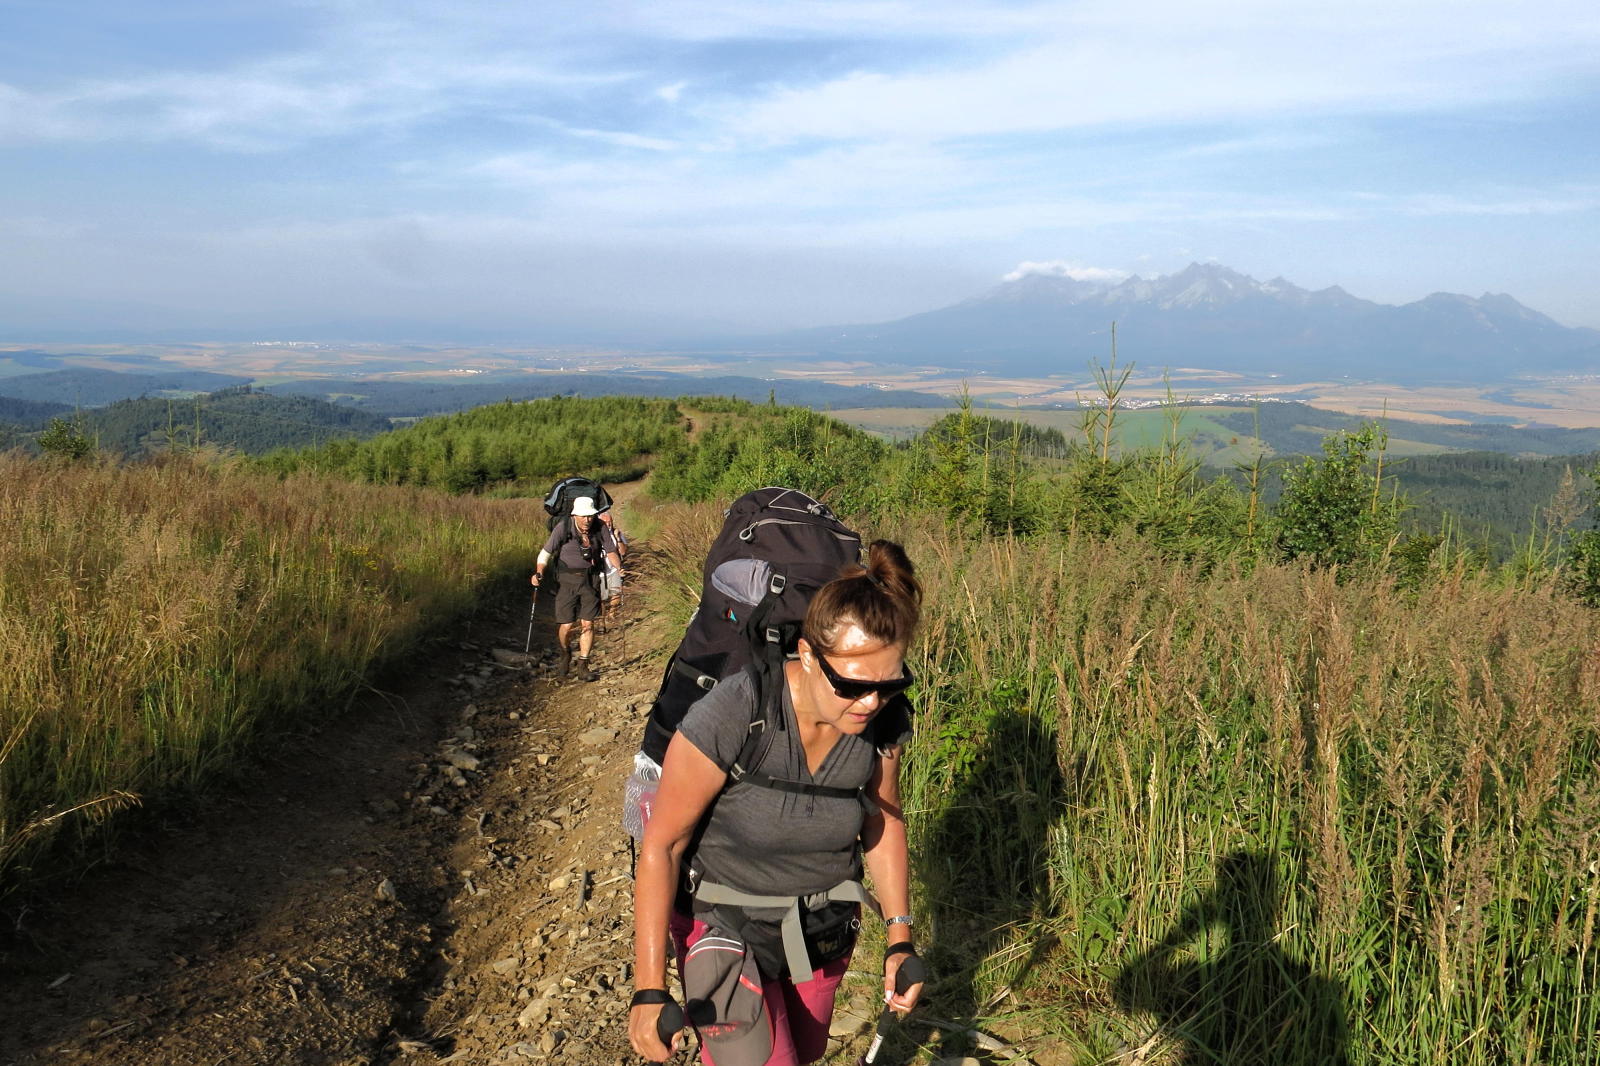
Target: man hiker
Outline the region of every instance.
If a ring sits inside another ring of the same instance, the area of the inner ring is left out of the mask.
[[[558,677],[566,678],[572,670],[569,637],[574,621],[580,625],[576,674],[583,681],[596,681],[599,675],[589,665],[593,636],[593,622],[600,610],[599,582],[605,569],[622,570],[618,544],[608,525],[598,520],[593,497],[578,497],[573,504],[570,516],[556,523],[538,556],[531,584],[541,588],[547,566],[554,561],[558,582],[554,617],[558,625]]]

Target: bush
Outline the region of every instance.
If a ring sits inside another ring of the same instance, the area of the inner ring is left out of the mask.
[[[1374,563],[1387,551],[1396,533],[1401,505],[1395,496],[1384,497],[1380,469],[1387,434],[1373,423],[1354,433],[1340,432],[1325,438],[1323,459],[1307,459],[1298,469],[1284,472],[1284,490],[1275,515],[1277,553],[1284,560],[1304,558],[1319,566],[1355,566]]]

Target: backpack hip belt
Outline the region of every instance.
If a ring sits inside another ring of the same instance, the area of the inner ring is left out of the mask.
[[[802,928],[801,909],[802,902],[808,910],[818,909],[827,903],[843,901],[860,903],[877,912],[877,901],[859,880],[847,880],[821,892],[798,896],[764,895],[748,893],[719,883],[700,881],[692,890],[696,902],[708,905],[727,905],[742,908],[785,910],[780,925],[782,942],[791,980],[798,984],[810,980],[813,971]]]

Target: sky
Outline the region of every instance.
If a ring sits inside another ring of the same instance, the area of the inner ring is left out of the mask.
[[[654,0],[648,3],[449,0],[0,0],[0,342],[97,334],[252,339],[482,339],[533,344],[610,336],[625,340],[885,320],[957,302],[1028,270],[1110,278],[1171,273],[1196,260],[1393,304],[1439,292],[1506,293],[1568,325],[1600,326],[1600,7],[1591,0],[1341,0],[1336,4],[1146,0],[1033,3],[986,0]]]

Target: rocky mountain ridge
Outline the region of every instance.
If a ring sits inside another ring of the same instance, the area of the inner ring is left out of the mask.
[[[1116,322],[1123,355],[1147,366],[1163,364],[1306,380],[1345,377],[1377,377],[1400,381],[1488,382],[1532,374],[1600,372],[1600,330],[1568,327],[1502,293],[1474,297],[1441,292],[1398,307],[1359,298],[1337,286],[1311,291],[1278,276],[1264,283],[1220,264],[1193,263],[1178,273],[1147,279],[1136,275],[1120,281],[1085,280],[1042,273],[1024,275],[958,304],[885,323],[804,330],[771,341],[787,348],[808,347],[825,354],[1007,373],[1080,373],[1085,360],[1108,357],[1110,324]]]

